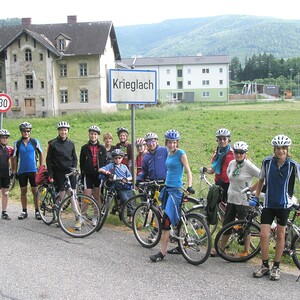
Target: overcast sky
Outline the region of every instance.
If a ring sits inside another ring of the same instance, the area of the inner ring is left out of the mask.
[[[273,1],[275,0],[254,0],[250,1],[240,0],[209,0],[204,2],[203,0],[186,0],[182,1],[170,0],[152,0],[148,1],[138,0],[105,0],[99,1],[95,0],[75,1],[52,0],[50,1],[26,0],[10,0],[2,3],[2,8],[0,11],[0,19],[32,17],[32,24],[65,23],[68,15],[77,15],[77,22],[100,21],[112,21],[115,27],[119,26],[158,23],[164,20],[182,18],[196,18],[223,15],[234,15],[238,14],[260,16],[269,16],[284,19],[300,19],[299,11],[296,7],[297,0]]]

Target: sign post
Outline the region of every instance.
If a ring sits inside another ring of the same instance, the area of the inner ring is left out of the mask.
[[[0,120],[0,129],[2,129],[3,119],[3,113],[9,111],[12,105],[12,101],[9,95],[8,95],[4,93],[0,93],[0,115],[1,113]]]
[[[135,182],[135,134],[134,136],[135,128],[135,105],[146,104],[157,104],[157,72],[153,70],[121,69],[123,70],[115,69],[110,69],[109,72],[109,96],[108,94],[109,103],[126,104],[131,104],[131,126],[132,138],[133,172],[132,177]]]

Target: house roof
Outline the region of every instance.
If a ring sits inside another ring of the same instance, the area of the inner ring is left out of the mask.
[[[42,44],[48,49],[57,55],[85,55],[104,54],[104,52],[108,38],[112,38],[111,39],[116,59],[120,61],[121,57],[114,27],[111,21],[107,21],[103,22],[92,22],[51,24],[45,24],[37,25],[33,24],[27,25],[22,25],[4,26],[0,27],[0,53],[4,50],[22,34],[25,32]],[[72,41],[67,49],[67,50],[62,53],[55,48],[56,42],[55,38],[59,35],[63,35]]]
[[[129,66],[136,66],[140,67],[147,66],[151,66],[184,65],[191,65],[196,64],[194,65],[204,64],[202,65],[209,64],[230,64],[230,56],[185,56],[179,57],[140,57],[128,58],[122,59],[122,63],[123,63]]]

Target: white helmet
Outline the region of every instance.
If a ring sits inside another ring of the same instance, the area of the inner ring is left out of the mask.
[[[150,132],[146,134],[144,138],[145,141],[153,139],[158,139],[158,137],[156,133]]]
[[[277,146],[281,147],[282,146],[290,146],[292,143],[291,139],[288,137],[284,135],[278,135],[276,136],[272,139],[271,143],[274,147]]]
[[[5,136],[9,137],[10,135],[9,131],[5,129],[0,129],[0,136]]]
[[[101,132],[99,127],[94,125],[93,125],[89,127],[88,132],[93,131],[97,133],[99,136]]]
[[[61,122],[57,123],[57,129],[65,128],[70,129],[70,126],[68,122],[64,121],[59,121]]]
[[[141,145],[145,145],[146,143],[144,139],[145,138],[137,138],[135,144],[137,146]]]
[[[239,141],[237,142],[233,145],[233,149],[239,151],[243,151],[245,154],[248,150],[248,147],[247,143],[246,143],[243,141]]]
[[[219,136],[226,137],[230,137],[230,133],[231,134],[229,130],[225,128],[219,128],[221,129],[217,130],[216,135],[216,137],[221,137]]]

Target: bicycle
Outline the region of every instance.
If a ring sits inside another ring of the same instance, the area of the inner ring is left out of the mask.
[[[58,223],[60,228],[68,235],[77,238],[87,237],[96,231],[100,223],[101,219],[100,207],[94,198],[77,192],[72,190],[70,180],[70,176],[74,175],[77,176],[79,171],[73,169],[71,172],[65,175],[65,181],[62,189],[57,193],[54,183],[47,180],[41,185],[38,188],[37,196],[38,202],[38,207],[42,220],[45,224],[50,225],[54,223]]]
[[[211,235],[209,229],[203,216],[197,213],[190,213],[186,206],[189,197],[184,193],[180,207],[181,211],[181,217],[177,226],[171,226],[170,237],[170,241],[174,243],[176,240],[183,256],[190,264],[197,265],[204,263],[206,261],[210,254],[212,243]],[[159,243],[162,233],[162,218],[163,212],[153,197],[148,197],[146,202],[140,204],[135,210],[133,214],[133,229],[135,237],[142,246],[147,248],[151,248],[155,246]]]
[[[119,178],[114,175],[113,175],[107,179],[102,181],[101,184],[101,191],[103,186],[103,193],[101,207],[101,220],[99,225],[96,231],[100,231],[105,223],[111,208],[112,203],[114,203],[111,212],[114,215],[118,213],[119,215],[119,219],[125,223],[126,224],[130,222],[124,217],[126,223],[124,221],[122,218],[121,210],[122,211],[123,204],[119,198],[118,193],[115,187],[116,183],[121,183],[130,185],[133,183],[129,182],[128,182],[126,178]],[[133,207],[127,206],[126,215],[126,217],[131,218],[133,211]]]
[[[231,262],[244,262],[256,256],[260,251],[260,224],[256,217],[261,216],[262,206],[260,203],[257,207],[250,206],[247,216],[244,220],[237,220],[229,223],[222,227],[216,236],[215,241],[215,248],[220,257]],[[283,253],[283,255],[291,256],[296,266],[300,269],[300,227],[295,224],[296,217],[300,216],[300,211],[299,213],[300,205],[295,203],[291,208],[291,212],[292,216],[288,220],[286,228],[285,247]],[[274,222],[271,227],[270,238],[270,245],[275,248],[276,234],[276,223]],[[247,195],[248,201],[252,196],[250,191],[247,191]],[[245,244],[248,243],[248,252],[245,251]],[[221,243],[223,238],[225,242]]]

